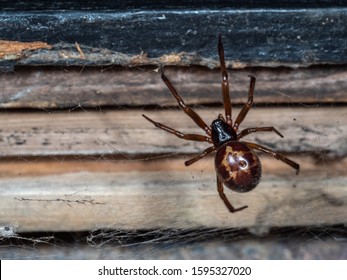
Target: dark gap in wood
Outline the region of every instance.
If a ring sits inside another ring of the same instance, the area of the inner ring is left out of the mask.
[[[34,156],[22,156],[4,157],[0,157],[0,162],[58,162],[62,161],[71,162],[79,161],[83,162],[88,161],[129,161],[127,162],[136,161],[145,161],[158,162],[164,159],[168,159],[172,160],[177,159],[182,159],[182,165],[186,159],[193,156],[198,153],[155,153],[145,154],[147,153],[140,154],[139,152],[136,154],[106,154],[84,155],[56,155]],[[335,163],[340,160],[344,160],[344,157],[339,157],[334,154],[333,157],[329,156],[330,151],[320,150],[318,155],[316,151],[310,152],[304,152],[282,153],[291,156],[308,157],[314,159],[316,164],[320,164],[325,165],[331,163]],[[210,155],[205,158],[211,158],[211,162],[214,157],[214,153]],[[260,152],[258,154],[261,156],[268,157]],[[324,155],[324,158],[321,156]]]
[[[85,161],[128,161],[128,162],[135,161],[159,161],[163,159],[181,159],[182,157],[195,155],[193,154],[181,154],[177,153],[173,154],[172,153],[140,154],[139,152],[136,154],[106,154],[84,155],[78,155],[80,154],[72,155],[56,155],[34,156],[22,156],[4,157],[0,157],[0,162],[58,162],[62,161],[66,162]],[[184,161],[182,158],[182,165]]]
[[[35,66],[21,65],[17,65],[12,72],[2,73],[8,75],[15,74],[21,72],[29,72],[38,70],[43,71],[47,71],[60,70],[68,72],[69,70],[74,71],[80,72],[82,74],[84,70],[99,70],[100,72],[111,71],[123,71],[130,70],[134,71],[138,70],[149,71],[157,69],[159,67],[151,65],[147,65],[132,67],[126,67],[119,65],[88,65],[84,66],[68,65],[64,66],[60,65],[55,66],[51,65],[39,65]],[[192,66],[194,67],[204,69],[208,69],[207,67],[201,66]],[[187,68],[185,67],[178,67],[176,68]]]
[[[225,241],[249,240],[253,239],[267,241],[279,241],[291,244],[293,240],[299,243],[304,240],[308,241],[317,237],[322,241],[326,241],[330,240],[335,241],[346,241],[347,229],[345,224],[338,224],[336,225],[323,225],[295,227],[282,227],[250,229],[244,228],[227,228],[223,229],[217,228],[199,228],[186,230],[182,229],[159,229],[137,230],[111,229],[98,229],[90,231],[70,232],[30,232],[17,234],[1,239],[0,246],[24,246],[28,247],[32,246],[36,248],[39,246],[64,246],[87,245],[99,247],[108,246],[123,247],[160,244],[161,245],[168,245],[193,244],[197,242]]]
[[[163,106],[152,104],[140,105],[142,106],[118,105],[88,107],[66,108],[32,108],[28,107],[18,108],[0,108],[0,114],[16,114],[20,113],[25,114],[35,113],[50,114],[68,113],[71,114],[85,112],[85,113],[92,112],[100,112],[100,113],[108,111],[129,111],[133,110],[138,112],[138,110],[142,110],[146,113],[153,111],[166,111],[170,110],[181,111],[181,109],[177,106]],[[341,108],[346,106],[347,102],[315,103],[300,103],[299,104],[287,103],[289,104],[278,103],[274,104],[262,103],[254,103],[252,108],[278,108],[279,111],[282,108],[291,108],[295,109],[302,108],[317,108],[315,107],[324,108]],[[222,114],[224,112],[222,103],[200,103],[193,106],[189,106],[195,110],[212,109],[220,109]],[[238,104],[233,106],[234,112],[236,116],[243,106]],[[143,117],[139,114],[139,120]]]
[[[217,9],[230,8],[247,8],[251,9],[268,8],[285,8],[289,9],[298,8],[314,8],[337,7],[342,7],[346,6],[345,2],[341,0],[337,1],[321,0],[295,0],[289,1],[283,0],[275,2],[267,0],[257,1],[244,0],[242,1],[228,1],[228,2],[217,0],[200,1],[185,0],[177,2],[171,1],[168,3],[156,0],[144,1],[133,0],[117,1],[72,1],[64,2],[66,1],[44,2],[38,2],[33,0],[22,2],[15,2],[7,0],[2,0],[2,9],[5,11],[44,11],[75,10],[86,11],[95,10],[99,11],[122,10],[127,10],[131,9],[135,10],[145,10],[160,9],[164,8],[169,9],[176,9],[180,10],[189,8],[204,9],[213,7]]]
[[[99,66],[91,65],[82,66],[68,65],[64,66],[40,65],[35,66],[21,65],[16,65],[13,72],[2,73],[8,75],[15,74],[18,72],[28,72],[38,70],[44,71],[61,70],[67,70],[65,71],[74,70],[83,73],[83,70],[100,70],[100,72],[111,71],[127,71],[125,70],[133,71],[137,70],[150,71],[158,69],[160,67],[151,65],[147,65],[132,67],[126,67],[118,65],[103,65]],[[274,73],[283,72],[287,72],[296,71],[301,69],[312,70],[319,70],[324,69],[329,70],[338,69],[347,70],[347,63],[343,63],[341,64],[324,64],[304,66],[297,67],[281,66],[274,67],[254,66],[247,66],[241,69],[228,67],[229,75],[230,77],[232,71],[238,71],[246,73],[244,74],[255,72],[262,70],[266,70]],[[188,70],[191,72],[202,71],[206,71],[211,72],[220,73],[220,66],[214,69],[210,69],[209,67],[197,65],[185,66],[166,65],[163,63],[164,70],[177,71],[175,70],[184,69]],[[157,76],[160,76],[159,72]]]

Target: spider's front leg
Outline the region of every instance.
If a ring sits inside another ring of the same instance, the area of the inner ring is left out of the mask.
[[[162,79],[168,88],[177,101],[179,106],[198,126],[204,130],[206,134],[210,136],[211,134],[211,130],[210,128],[204,121],[194,110],[187,106],[182,98],[178,93],[174,86],[173,86],[171,82],[166,76],[162,68],[162,73],[161,75]]]
[[[241,131],[237,136],[237,138],[238,140],[242,138],[251,133],[262,132],[274,132],[280,136],[281,138],[285,138],[284,137],[278,130],[273,127],[257,127],[253,128],[247,128]]]
[[[230,98],[229,87],[228,74],[227,69],[225,64],[224,53],[224,46],[223,48],[221,33],[219,36],[218,46],[218,50],[222,75],[222,90],[223,102],[225,111],[225,115],[226,123],[232,126],[232,107]]]
[[[211,138],[203,135],[195,134],[189,134],[183,133],[153,120],[146,116],[147,115],[142,114],[142,116],[150,122],[154,124],[156,127],[166,131],[173,134],[178,137],[187,140],[196,141],[207,142],[212,143],[212,142]]]
[[[248,98],[247,103],[245,103],[242,109],[236,118],[233,129],[237,132],[238,128],[241,123],[245,118],[248,112],[252,106],[253,104],[253,98],[255,86],[256,79],[255,77],[250,75],[249,77],[251,78],[249,88],[248,94]]]

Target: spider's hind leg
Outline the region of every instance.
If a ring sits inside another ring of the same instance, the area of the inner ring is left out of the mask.
[[[272,156],[277,159],[287,164],[296,170],[296,171],[297,176],[300,170],[300,165],[286,157],[280,153],[278,153],[264,146],[257,144],[253,143],[245,142],[249,148],[258,150],[262,152]]]
[[[239,208],[235,208],[233,207],[224,193],[224,190],[222,182],[219,179],[217,175],[217,189],[221,199],[222,199],[225,205],[228,209],[229,211],[233,213],[234,212],[240,211],[248,207],[249,206],[244,206]]]
[[[216,150],[217,149],[213,146],[206,148],[202,153],[201,153],[197,155],[184,163],[186,164],[184,165],[188,166],[192,164],[201,159],[212,152]]]

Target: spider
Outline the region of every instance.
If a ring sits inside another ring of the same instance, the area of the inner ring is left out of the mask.
[[[234,208],[224,193],[223,184],[233,191],[241,193],[250,191],[256,187],[260,181],[262,170],[260,161],[254,150],[257,150],[284,162],[296,170],[297,175],[301,166],[283,155],[259,144],[242,141],[240,139],[251,133],[262,132],[273,132],[283,138],[284,137],[278,130],[273,127],[257,127],[247,128],[238,133],[239,126],[245,118],[253,103],[253,99],[256,77],[250,76],[250,83],[248,93],[248,100],[241,110],[234,123],[232,119],[232,109],[229,92],[228,72],[227,71],[224,58],[224,51],[221,34],[219,35],[218,48],[222,77],[222,94],[225,113],[225,117],[221,114],[208,126],[200,116],[192,109],[187,106],[170,81],[161,70],[161,78],[177,101],[179,106],[207,135],[183,133],[151,119],[145,115],[141,115],[157,127],[186,140],[207,142],[213,145],[184,163],[187,167],[216,150],[215,161],[217,188],[220,197],[230,212],[234,212],[242,210],[249,206]]]

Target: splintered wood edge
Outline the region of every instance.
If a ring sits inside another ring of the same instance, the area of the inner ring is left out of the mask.
[[[0,40],[0,59],[8,60],[12,60],[19,59],[22,55],[23,57],[23,51],[28,50],[48,49],[52,49],[53,47],[54,46],[48,44],[45,42],[38,41],[32,42],[24,42],[12,41]]]
[[[1,199],[0,212],[0,226],[12,228],[14,232],[47,231],[86,231],[103,228],[114,229],[143,229],[164,228],[191,229],[202,227],[231,228],[266,228],[288,226],[330,225],[346,223],[347,199],[347,161],[318,164],[311,158],[303,157],[292,158],[301,164],[301,172],[297,177],[291,168],[283,164],[280,173],[273,166],[279,165],[276,159],[266,157],[262,159],[263,168],[263,178],[258,187],[250,193],[238,194],[225,189],[225,193],[236,207],[248,204],[249,208],[234,214],[229,213],[217,194],[213,162],[211,158],[204,159],[186,169],[180,159],[164,159],[153,162],[133,160],[96,162],[92,161],[41,161],[12,163],[8,166],[2,162],[0,166],[1,181],[0,186]],[[12,168],[21,174],[5,173]]]

